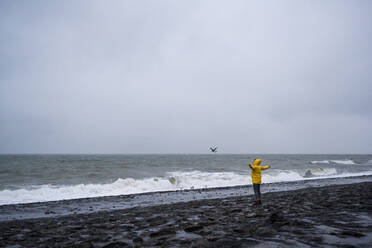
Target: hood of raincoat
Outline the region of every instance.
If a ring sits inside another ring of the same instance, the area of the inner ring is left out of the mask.
[[[260,159],[255,159],[253,163],[254,166],[259,166],[261,164],[262,160]]]

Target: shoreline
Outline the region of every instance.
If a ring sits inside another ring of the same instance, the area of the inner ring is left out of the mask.
[[[238,196],[250,196],[254,194],[252,185],[244,185],[242,186],[223,187],[217,188],[193,189],[174,191],[151,192],[135,194],[72,199],[46,202],[24,203],[4,205],[0,205],[0,221],[17,220],[47,217],[57,217],[75,214],[93,213],[103,211],[107,211],[125,209],[136,207],[154,206],[199,200],[224,198]],[[339,178],[329,178],[299,181],[271,183],[263,183],[261,189],[262,193],[296,190],[299,189],[332,185],[347,184],[363,182],[372,182],[372,176],[368,175],[364,176]]]
[[[203,199],[158,205],[140,206],[120,210],[110,209],[105,211],[39,218],[18,220],[9,220],[0,222],[0,246],[31,247],[173,247],[278,247],[368,247],[372,242],[372,181],[366,182],[310,187],[285,191],[272,192],[262,191],[263,206],[253,207],[253,195],[242,195],[209,199]],[[198,194],[194,189],[193,194]]]

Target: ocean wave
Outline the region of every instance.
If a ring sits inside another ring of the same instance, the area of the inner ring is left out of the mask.
[[[138,179],[128,178],[118,178],[115,182],[107,184],[89,184],[67,185],[56,186],[50,185],[42,185],[29,188],[13,190],[4,190],[0,191],[0,205],[9,204],[38,202],[71,199],[129,194],[163,191],[173,191],[187,189],[191,189],[234,186],[249,184],[250,180],[249,175],[241,175],[231,172],[212,173],[195,171],[189,172],[172,172],[168,173],[163,177],[158,177]]]
[[[306,178],[317,177],[328,176],[335,175],[337,174],[337,170],[334,168],[313,168],[311,169],[306,170],[304,176]]]
[[[328,160],[314,161],[310,161],[311,164],[328,164],[332,163],[348,165],[352,165],[357,164],[352,160],[347,159],[345,160]]]
[[[338,164],[352,165],[356,164],[353,160],[349,160],[348,159],[344,160],[329,160],[332,162]]]
[[[105,196],[110,196],[150,192],[169,191],[174,191],[179,190],[235,186],[251,184],[251,179],[250,174],[239,174],[232,172],[212,172],[191,171],[189,172],[169,172],[163,177],[158,177],[138,179],[128,178],[120,178],[112,183],[106,184],[89,184],[67,185],[53,186],[55,185],[42,185],[19,189],[10,190],[8,189],[0,191],[0,205],[9,204],[39,202],[72,199]],[[310,169],[310,176],[303,175],[304,173],[288,170],[273,170],[263,173],[262,178],[262,182],[267,183],[308,180],[319,178],[342,177],[366,175],[372,175],[372,171],[352,174],[336,174],[336,168]]]
[[[327,164],[331,163],[327,160],[323,160],[321,161],[312,161],[309,163],[314,164]]]

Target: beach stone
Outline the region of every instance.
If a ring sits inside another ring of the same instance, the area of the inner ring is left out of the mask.
[[[142,243],[143,241],[144,240],[140,237],[137,237],[133,239],[133,242],[138,243]]]
[[[83,242],[78,244],[75,244],[74,247],[79,248],[92,248],[94,247],[92,243],[88,241],[87,242]]]
[[[212,221],[209,221],[205,222],[200,222],[199,225],[206,227],[207,226],[214,225],[218,222]]]
[[[249,218],[252,218],[256,216],[256,213],[252,212],[245,215],[245,216]]]
[[[166,223],[168,221],[165,218],[161,217],[155,217],[148,220],[148,221],[151,227],[152,226],[156,226],[161,225]]]
[[[38,237],[42,236],[40,232],[36,231],[34,231],[30,233],[29,236],[32,237]]]
[[[72,231],[79,231],[85,228],[82,226],[72,226],[68,228]]]
[[[238,240],[234,239],[226,238],[222,238],[213,243],[212,247],[221,248],[237,248],[242,246],[242,242]]]
[[[347,236],[355,237],[359,238],[360,237],[364,237],[365,235],[365,234],[355,231],[349,230],[345,230],[341,232],[340,235]]]
[[[128,247],[129,245],[127,243],[123,242],[113,242],[111,243],[110,243],[102,247],[103,248],[115,248]]]
[[[167,235],[173,235],[177,233],[173,230],[175,229],[165,228],[163,229],[162,229],[156,232],[150,233],[150,237],[153,237],[151,238],[155,237]]]
[[[189,232],[193,232],[198,231],[204,228],[202,225],[197,225],[195,226],[190,226],[185,228],[184,231]]]
[[[241,233],[239,234],[244,233],[245,233],[245,230],[240,228],[234,228],[233,231],[237,233]]]
[[[198,239],[192,247],[195,248],[208,248],[210,244],[207,240],[203,239]]]
[[[199,231],[198,230],[197,234],[203,236],[204,237],[211,234],[213,232],[207,229],[208,230],[204,229],[203,229]]]
[[[207,237],[207,240],[210,242],[214,242],[220,239],[222,237],[216,236],[211,236]]]
[[[284,220],[283,214],[279,212],[275,212],[271,214],[267,220],[267,222],[272,224],[278,222],[283,222]]]
[[[341,244],[337,245],[337,248],[356,248],[356,246],[349,244]]]
[[[266,237],[270,237],[274,235],[275,231],[275,230],[272,229],[267,227],[260,227],[256,229],[255,232],[256,235]]]
[[[102,237],[98,234],[99,235],[90,234],[90,236],[95,237],[91,239],[92,242],[97,243],[102,243],[107,242],[111,239],[108,237]]]
[[[18,244],[14,245],[11,245],[5,247],[7,248],[21,248],[22,246]]]
[[[242,209],[238,208],[234,208],[236,209],[232,209],[231,208],[230,213],[237,213],[242,211]]]
[[[259,241],[251,238],[245,238],[247,239],[242,239],[242,242],[243,244],[248,246],[248,247],[256,245],[260,243]]]
[[[299,229],[293,229],[291,232],[297,235],[302,235],[306,234],[303,230]]]
[[[290,225],[300,227],[310,227],[313,225],[309,223],[304,221],[298,220],[293,220],[295,221],[291,221],[290,224]]]
[[[323,240],[323,238],[322,237],[314,236],[312,237],[306,237],[307,240],[318,244],[322,242]]]

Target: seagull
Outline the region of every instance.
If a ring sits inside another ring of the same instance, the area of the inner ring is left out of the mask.
[[[217,147],[212,148],[211,146],[210,148],[211,152],[216,153],[217,151]]]

